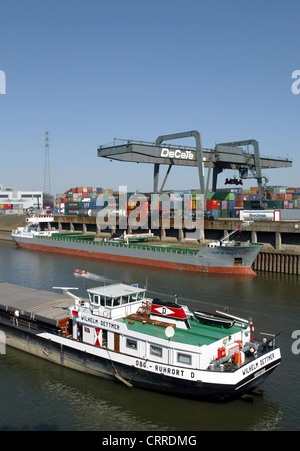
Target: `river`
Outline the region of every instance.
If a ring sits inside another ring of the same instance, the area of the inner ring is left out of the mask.
[[[229,308],[232,314],[246,318],[253,317],[256,332],[275,333],[282,332],[277,341],[281,348],[282,362],[261,387],[264,391],[264,396],[255,396],[251,402],[236,400],[223,404],[190,400],[134,388],[130,389],[117,382],[108,381],[67,369],[6,346],[6,354],[0,354],[0,430],[87,431],[175,431],[238,431],[273,430],[300,431],[300,346],[292,336],[293,332],[298,330],[300,335],[300,276],[259,272],[255,278],[248,277],[196,274],[97,261],[84,258],[50,254],[18,249],[12,243],[1,241],[0,246],[0,280],[38,289],[52,290],[53,286],[79,287],[79,295],[84,296],[86,287],[98,286],[100,282],[74,277],[73,272],[77,267],[103,276],[103,282],[108,283],[115,280],[146,285],[150,296],[157,296],[170,301],[177,293],[178,301],[192,308],[207,310]]]

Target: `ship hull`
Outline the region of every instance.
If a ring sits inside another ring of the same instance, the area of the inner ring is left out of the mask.
[[[11,235],[18,246],[27,249],[80,256],[96,259],[163,268],[193,272],[245,275],[255,276],[256,274],[251,267],[262,246],[232,246],[212,248],[202,246],[198,254],[191,255],[187,252],[166,251],[163,247],[154,249],[150,247],[146,249],[141,246],[130,246],[117,244],[108,242],[104,244],[74,240],[66,240],[50,238],[31,238]]]
[[[77,371],[123,383],[131,386],[195,399],[212,400],[226,400],[237,398],[259,386],[266,378],[280,363],[281,359],[280,352],[278,348],[265,354],[248,365],[228,374],[217,372],[198,370],[192,371],[177,367],[154,364],[152,370],[147,369],[148,362],[138,358],[126,356],[116,352],[91,346],[49,333],[36,330],[35,334],[21,327],[16,327],[2,320],[0,320],[0,330],[5,333],[7,345],[16,348],[54,363]]]

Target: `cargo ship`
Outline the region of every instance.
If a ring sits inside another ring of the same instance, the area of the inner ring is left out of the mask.
[[[234,241],[228,238],[213,242],[195,249],[183,248],[175,248],[167,246],[145,243],[126,242],[102,239],[98,239],[93,235],[84,235],[80,233],[59,233],[55,230],[42,232],[37,230],[37,224],[33,223],[24,227],[20,227],[12,232],[11,237],[19,247],[35,250],[81,256],[98,259],[170,269],[196,272],[244,275],[257,275],[251,267],[263,245],[255,243]]]
[[[281,353],[275,342],[276,335],[266,335],[260,342],[254,338],[253,321],[219,312],[214,316],[192,311],[186,306],[179,304],[176,295],[173,302],[166,302],[158,298],[148,298],[145,288],[119,283],[87,289],[87,298],[79,298],[70,287],[57,287],[63,294],[22,287],[0,281],[0,330],[5,337],[6,344],[68,368],[119,382],[130,388],[137,387],[194,399],[225,400],[239,397],[256,389],[281,362]]]

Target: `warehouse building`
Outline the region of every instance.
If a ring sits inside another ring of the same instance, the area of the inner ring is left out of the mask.
[[[42,209],[48,207],[52,208],[54,204],[54,199],[52,195],[46,194],[41,191],[37,191],[33,190],[23,191],[17,190],[13,188],[5,188],[0,184],[0,214],[21,214],[25,211],[31,208],[35,210]]]

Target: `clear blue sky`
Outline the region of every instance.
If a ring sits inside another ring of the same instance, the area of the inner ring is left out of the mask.
[[[0,95],[0,184],[21,189],[43,189],[45,130],[49,129],[52,194],[77,186],[111,187],[117,189],[119,185],[127,185],[129,190],[148,191],[152,189],[153,165],[124,164],[97,158],[97,145],[113,142],[114,137],[153,141],[160,135],[192,130],[200,131],[204,147],[213,147],[219,142],[253,138],[259,140],[261,153],[270,156],[293,157],[293,168],[266,172],[272,185],[300,186],[299,168],[300,126],[300,96],[292,93],[292,71],[300,69],[299,32],[300,0],[274,0],[150,0],[15,0],[11,2],[0,0],[0,69],[6,73],[6,95]],[[171,172],[166,188],[187,188],[199,186],[197,170],[180,168]],[[223,177],[235,175],[228,171]]]

